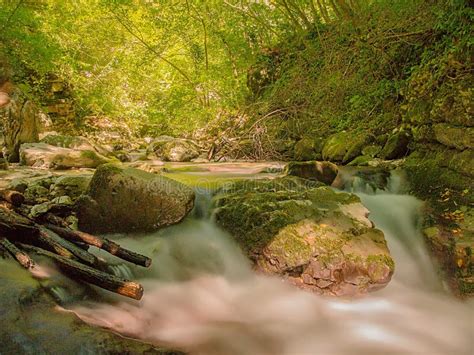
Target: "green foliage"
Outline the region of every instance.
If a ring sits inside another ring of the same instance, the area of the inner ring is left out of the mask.
[[[15,81],[30,98],[42,98],[47,79],[52,73],[68,82],[73,89],[79,124],[86,115],[105,116],[127,124],[141,134],[186,134],[206,125],[214,131],[216,123],[240,125],[238,111],[244,111],[251,117],[247,122],[256,135],[295,140],[307,135],[323,136],[343,129],[369,130],[378,135],[404,122],[408,124],[445,117],[454,106],[457,117],[469,118],[466,108],[472,100],[472,69],[469,56],[473,39],[471,26],[473,11],[465,0],[370,0],[275,0],[271,1],[169,0],[139,1],[135,0],[67,1],[44,0],[30,1],[0,0],[0,54],[11,66]]]
[[[270,73],[271,82],[265,82],[263,90],[251,90],[260,94],[254,99],[263,114],[276,113],[270,115],[274,136],[283,137],[326,136],[331,133],[343,130],[370,131],[377,135],[391,130],[404,122],[443,120],[450,119],[467,122],[472,95],[472,66],[469,54],[472,50],[472,21],[473,11],[466,1],[447,1],[405,0],[389,1],[381,0],[369,2],[353,11],[354,16],[340,17],[318,24],[297,42],[289,38],[280,42],[272,53],[278,53],[272,58],[267,58],[268,54],[263,52],[264,60],[257,60],[255,65],[259,72],[266,71]]]

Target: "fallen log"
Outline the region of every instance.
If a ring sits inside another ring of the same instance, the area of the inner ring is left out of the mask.
[[[38,235],[39,231],[34,222],[10,209],[9,206],[4,203],[0,205],[0,234],[7,236],[22,236],[24,235],[29,237]]]
[[[104,250],[115,256],[116,256],[124,260],[141,266],[148,267],[151,265],[152,260],[148,257],[123,248],[116,243],[110,240],[79,231],[75,231],[71,229],[57,226],[52,224],[46,224],[45,226],[56,233],[63,238],[75,242],[83,242],[87,244]]]
[[[56,261],[63,270],[67,273],[82,281],[95,285],[99,287],[124,296],[138,300],[142,299],[143,293],[143,287],[138,283],[124,279],[114,275],[108,274],[81,263],[39,248],[21,243],[22,248],[28,251],[33,252],[39,255],[46,256]]]
[[[80,260],[90,265],[98,265],[98,260],[94,255],[89,253],[83,249],[68,241],[62,238],[54,232],[40,225],[39,230],[40,230],[38,238],[39,242],[43,248],[54,252],[64,257],[69,258],[75,257]]]
[[[2,199],[10,203],[14,206],[19,206],[24,203],[25,199],[24,195],[21,193],[17,191],[11,190],[0,190],[0,199]]]
[[[12,257],[16,259],[21,266],[27,269],[33,266],[34,264],[33,260],[25,253],[23,252],[8,240],[5,238],[0,238],[0,245],[11,254]]]

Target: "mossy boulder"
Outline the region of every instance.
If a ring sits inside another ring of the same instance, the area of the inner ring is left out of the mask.
[[[85,194],[80,197],[76,203],[80,229],[89,232],[101,233],[110,232],[123,232],[150,231],[180,222],[192,209],[194,202],[194,193],[192,189],[174,180],[132,168],[126,168],[117,164],[106,164],[99,167],[94,174]]]
[[[352,194],[337,192],[328,187],[315,187],[295,178],[281,178],[273,180],[256,182],[251,186],[238,183],[232,188],[219,191],[214,198],[216,208],[214,212],[216,222],[231,233],[247,254],[255,263],[257,269],[266,273],[284,276],[292,283],[319,293],[335,295],[351,295],[363,293],[383,287],[389,282],[394,269],[394,263],[391,257],[382,232],[374,228],[367,218],[368,211],[361,203],[358,197]]]
[[[160,156],[164,161],[179,162],[188,162],[199,157],[200,153],[199,149],[195,143],[191,141],[187,140],[173,140],[175,141],[168,142],[163,146],[162,151]]]
[[[360,133],[343,131],[330,136],[324,145],[322,152],[323,160],[340,161],[346,163],[352,160],[356,157],[360,155],[363,148],[373,141],[374,137],[366,133]]]
[[[400,158],[405,157],[409,150],[409,144],[411,140],[411,134],[406,131],[399,131],[389,137],[382,150],[379,155],[382,159],[391,160]]]
[[[62,176],[57,179],[50,189],[50,196],[55,197],[68,196],[74,201],[81,195],[85,192],[91,180],[92,175],[65,175],[67,176]]]
[[[374,159],[373,157],[362,155],[364,156],[359,156],[357,157],[349,163],[346,165],[351,166],[369,166],[369,165]]]
[[[438,142],[448,147],[457,149],[459,150],[470,149],[474,148],[474,127],[458,127],[454,126],[444,123],[439,123],[434,125],[433,129],[435,138]]]
[[[27,143],[20,146],[20,163],[23,165],[43,168],[56,169],[60,170],[64,169],[79,168],[95,168],[100,165],[114,161],[116,159],[110,159],[92,150],[79,150],[59,147],[42,143]]]
[[[320,160],[322,157],[323,139],[318,137],[319,138],[304,137],[297,142],[294,147],[294,159],[298,161]]]
[[[165,161],[178,162],[188,162],[194,159],[199,157],[200,153],[198,146],[191,140],[175,138],[167,136],[162,136],[153,140],[150,144],[148,148],[148,152],[154,152],[157,157]]]
[[[361,152],[362,156],[366,156],[374,158],[375,157],[379,154],[382,149],[382,147],[378,145],[371,145],[364,147]]]
[[[461,192],[468,191],[462,194],[462,199],[468,204],[474,202],[474,192],[472,188],[472,183],[474,176],[474,150],[465,150],[461,152],[454,149],[448,149],[430,150],[426,149],[416,151],[409,156],[404,164],[404,168],[407,172],[407,177],[413,192],[419,197],[434,200],[438,199],[442,191],[446,189],[450,189]]]
[[[335,179],[338,173],[338,167],[334,164],[330,162],[310,161],[304,162],[290,162],[286,167],[285,171],[287,175],[300,177],[301,178],[317,181],[321,182],[327,185],[331,185]]]

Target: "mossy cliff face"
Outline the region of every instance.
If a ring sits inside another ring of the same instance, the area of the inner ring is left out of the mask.
[[[92,232],[118,232],[149,231],[180,222],[191,210],[194,202],[194,192],[186,186],[176,181],[132,168],[125,168],[117,164],[106,164],[99,167],[92,178],[85,195],[81,196],[77,202],[77,212],[79,220],[79,227],[85,231]]]
[[[215,197],[215,216],[216,222],[231,233],[255,263],[258,270],[271,274],[276,274],[284,276],[293,283],[320,293],[336,295],[351,295],[363,293],[383,287],[389,282],[394,269],[394,263],[391,257],[382,232],[373,228],[367,217],[368,212],[355,195],[337,192],[325,186],[309,186],[297,179],[282,178],[269,181],[255,182],[250,186],[241,183],[235,185],[233,189],[219,192]]]

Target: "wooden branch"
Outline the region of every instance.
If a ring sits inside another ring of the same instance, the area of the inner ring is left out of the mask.
[[[12,190],[0,190],[0,199],[2,199],[10,203],[14,206],[19,206],[24,203],[25,199],[24,195],[22,193]]]
[[[34,263],[32,259],[25,253],[20,250],[13,244],[8,240],[5,238],[0,238],[0,245],[12,255],[12,257],[16,259],[21,266],[27,269],[28,269],[34,265]]]
[[[11,236],[24,238],[23,236],[28,238],[33,237],[39,234],[39,231],[34,222],[23,216],[22,216],[8,208],[8,206],[4,204],[0,204],[0,233],[7,237]]]
[[[82,281],[95,285],[99,287],[133,299],[140,300],[143,295],[143,287],[138,283],[121,278],[117,276],[106,273],[67,258],[33,246],[22,244],[21,247],[26,250],[33,252],[39,255],[46,256],[56,261],[65,272]]]
[[[80,260],[90,265],[95,265],[99,262],[96,257],[72,243],[67,240],[63,239],[54,232],[46,228],[41,226],[40,229],[40,233],[38,239],[39,243],[47,249],[67,258],[71,258],[75,257]]]
[[[46,227],[59,235],[63,238],[72,242],[83,242],[87,244],[104,250],[115,256],[116,256],[122,259],[141,266],[148,267],[151,265],[152,260],[145,256],[126,249],[114,242],[110,240],[79,231],[75,231],[68,228],[65,228],[50,224],[47,224]]]

